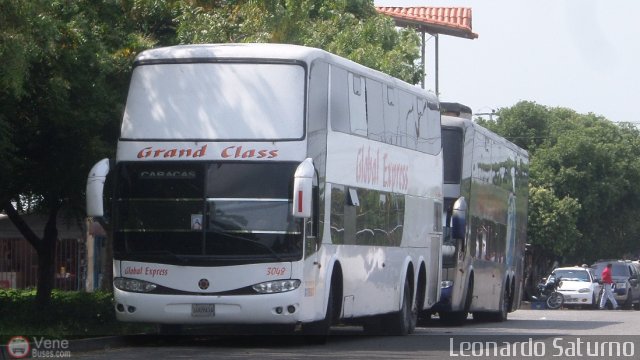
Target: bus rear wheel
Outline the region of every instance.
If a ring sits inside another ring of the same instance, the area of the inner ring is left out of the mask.
[[[511,301],[510,291],[505,287],[502,291],[502,297],[500,301],[498,311],[490,312],[474,312],[473,317],[474,321],[478,321],[482,322],[486,321],[493,322],[503,322],[507,320]]]
[[[391,325],[389,329],[389,334],[392,335],[402,336],[410,334],[414,332],[417,320],[417,310],[413,303],[411,293],[411,285],[409,279],[405,279],[403,297],[402,305],[399,311],[391,315]]]

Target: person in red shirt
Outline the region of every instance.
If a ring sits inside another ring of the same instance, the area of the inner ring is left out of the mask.
[[[612,277],[612,264],[608,263],[604,270],[602,272],[601,277],[603,285],[603,290],[600,302],[599,308],[604,309],[607,299],[612,303],[614,309],[618,309],[619,307],[615,298],[612,291],[612,286],[613,282]]]

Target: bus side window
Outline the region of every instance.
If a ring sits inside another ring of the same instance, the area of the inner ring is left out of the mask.
[[[345,207],[346,199],[345,188],[341,185],[331,184],[330,219],[330,226],[331,240],[333,244],[344,244],[345,222]]]
[[[327,126],[328,106],[329,67],[329,65],[323,62],[313,62],[310,72],[308,105],[309,109],[308,114],[308,131],[311,137],[312,136],[326,131]]]
[[[380,82],[366,78],[366,112],[368,127],[368,138],[373,140],[384,141],[385,127],[383,113],[383,103],[384,105],[383,96],[382,85]]]
[[[319,188],[316,184],[313,187],[312,202],[313,200],[312,209],[312,216],[307,220],[306,229],[306,237],[319,237],[319,208],[320,210],[319,201]],[[318,242],[318,247],[320,244]]]
[[[350,73],[348,76],[349,90],[348,94],[349,104],[349,112],[351,133],[356,135],[367,136],[367,123],[366,112],[365,89],[364,77]]]
[[[351,129],[349,121],[349,107],[348,96],[347,71],[335,66],[331,66],[330,71],[331,72],[330,77],[330,117],[332,130],[345,133],[350,133]]]
[[[399,105],[399,124],[398,133],[400,140],[398,145],[412,149],[416,149],[416,132],[415,128],[416,124],[416,104],[415,95],[402,91],[398,91]]]
[[[398,115],[397,96],[397,92],[394,87],[386,86],[382,89],[384,89],[384,97],[387,99],[384,102],[384,109],[383,113],[385,126],[385,131],[383,141],[390,144],[398,144]]]
[[[440,150],[441,146],[440,137],[440,113],[436,103],[427,102],[425,99],[418,98],[418,119],[417,124],[419,128],[418,133],[418,139],[417,150],[430,154],[437,154]]]

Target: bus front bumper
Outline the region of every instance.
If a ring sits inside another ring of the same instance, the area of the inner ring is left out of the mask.
[[[271,294],[227,296],[185,295],[161,295],[127,292],[114,288],[115,306],[116,316],[119,321],[170,324],[295,324],[301,321],[300,300],[300,291],[296,290],[288,292]]]

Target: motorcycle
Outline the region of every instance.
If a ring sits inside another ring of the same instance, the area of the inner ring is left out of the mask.
[[[536,301],[545,302],[548,309],[557,309],[563,306],[564,300],[564,296],[556,290],[561,284],[561,278],[551,278],[546,283],[542,283],[538,284],[538,292],[537,296],[531,296]]]

